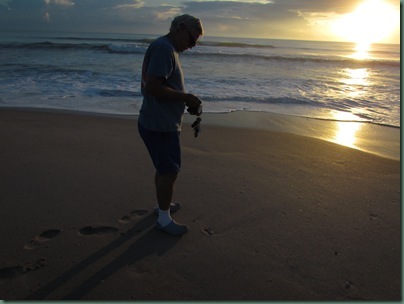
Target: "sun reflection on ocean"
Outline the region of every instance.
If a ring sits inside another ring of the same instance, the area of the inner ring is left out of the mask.
[[[354,48],[355,53],[352,54],[351,57],[352,58],[360,60],[362,60],[370,58],[369,52],[371,48],[371,44],[369,43],[358,42],[356,45],[355,50]]]
[[[330,140],[338,144],[353,148],[357,148],[356,144],[357,142],[357,132],[362,128],[362,123],[353,121],[359,119],[356,115],[346,112],[333,112],[334,117],[337,121],[337,126],[335,136]]]
[[[347,68],[342,71],[342,76],[339,81],[345,85],[341,87],[343,95],[344,93],[346,98],[355,99],[359,97],[367,91],[362,89],[370,85],[368,80],[369,76],[369,72],[367,68],[361,68],[355,69]]]
[[[347,68],[348,69],[344,70],[345,73],[347,78],[341,79],[341,82],[351,85],[361,85],[365,86],[369,84],[368,81],[369,73],[367,68],[361,68],[355,69]]]
[[[357,149],[357,133],[362,127],[361,119],[354,114],[350,112],[332,111],[332,116],[337,122],[336,130],[335,136],[331,140],[339,144]],[[354,69],[348,68],[343,70],[343,76],[340,80],[340,82],[345,84],[344,93],[347,98],[356,98],[363,93],[361,87],[370,85],[368,84],[369,73],[367,68],[362,68]]]

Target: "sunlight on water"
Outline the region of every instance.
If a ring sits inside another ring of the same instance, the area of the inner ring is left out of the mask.
[[[352,113],[346,112],[332,111],[331,113],[333,117],[337,122],[336,132],[335,135],[331,140],[341,145],[348,146],[348,147],[357,148],[357,132],[361,129],[362,125],[360,122],[355,122],[361,119]],[[345,84],[344,93],[348,99],[357,99],[363,92],[360,87],[366,86],[370,85],[368,80],[369,76],[369,72],[367,68],[359,68],[357,69],[347,68],[343,70],[343,76],[339,81]]]
[[[354,69],[349,68],[345,70],[347,78],[346,79],[342,79],[341,81],[347,84],[354,85],[368,85],[368,81],[367,80],[369,76],[368,70],[369,69],[365,68]]]
[[[355,59],[362,60],[370,58],[369,53],[367,52],[369,52],[371,48],[371,44],[358,42],[356,45],[355,49],[355,52],[351,57]]]
[[[354,100],[358,98],[365,93],[366,90],[361,89],[364,87],[370,86],[369,80],[369,72],[367,68],[361,68],[355,69],[347,68],[342,71],[342,76],[339,81],[346,86],[341,87],[346,97],[350,99]]]
[[[354,114],[346,112],[333,112],[334,118],[339,121],[337,123],[336,133],[332,141],[341,145],[349,147],[356,148],[357,136],[357,132],[362,128],[362,124],[358,122],[350,121],[351,120],[355,120],[358,118]]]

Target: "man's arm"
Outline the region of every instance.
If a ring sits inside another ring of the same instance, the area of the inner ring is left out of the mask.
[[[179,91],[173,89],[165,85],[165,80],[163,77],[147,76],[144,89],[146,93],[159,99],[172,100],[183,101],[187,107],[197,108],[202,102],[198,97],[192,94]]]

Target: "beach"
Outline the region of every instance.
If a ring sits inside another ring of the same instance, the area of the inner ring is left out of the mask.
[[[240,122],[239,127],[215,124],[212,117],[203,120],[203,129],[198,138],[194,138],[189,125],[193,117],[187,117],[181,134],[183,159],[182,168],[175,189],[175,201],[181,203],[181,209],[173,215],[174,219],[189,226],[190,231],[181,238],[170,236],[154,229],[156,218],[151,209],[156,205],[153,184],[154,169],[138,134],[136,117],[121,117],[24,110],[0,109],[1,165],[1,232],[0,299],[9,300],[262,300],[268,301],[295,300],[401,300],[400,160],[383,157],[316,138],[285,132],[246,127]],[[226,121],[218,114],[216,121]]]

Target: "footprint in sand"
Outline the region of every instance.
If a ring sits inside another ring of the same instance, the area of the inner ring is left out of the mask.
[[[205,234],[209,236],[216,234],[216,232],[210,228],[204,228],[200,230]]]
[[[0,280],[14,278],[24,273],[24,268],[21,266],[12,266],[14,267],[9,267],[1,269],[0,270]]]
[[[114,227],[104,226],[95,226],[97,227],[90,226],[86,226],[88,227],[81,228],[79,231],[79,235],[84,236],[93,236],[112,235],[117,234],[119,231],[120,230]]]
[[[144,215],[144,214],[148,213],[148,210],[134,210],[136,211],[132,211],[130,214],[125,216],[118,220],[120,223],[124,223],[125,224],[130,222],[139,217]]]
[[[45,231],[38,236],[34,237],[31,241],[24,246],[24,249],[28,250],[32,250],[33,249],[42,243],[46,242],[55,237],[61,233],[61,230],[55,229],[51,229],[53,230],[49,230]]]
[[[4,268],[0,269],[0,280],[7,279],[11,279],[19,276],[28,272],[37,270],[47,265],[47,259],[43,257],[39,259],[34,263],[29,262],[25,267],[24,267],[20,265],[9,267]]]

